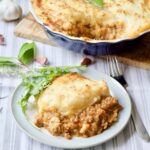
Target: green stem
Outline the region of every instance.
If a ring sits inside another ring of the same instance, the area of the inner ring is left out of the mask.
[[[17,64],[15,62],[16,58],[14,57],[0,57],[0,67],[7,66],[12,67],[13,66],[17,66]]]

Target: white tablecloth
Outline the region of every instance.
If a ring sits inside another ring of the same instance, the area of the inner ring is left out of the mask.
[[[10,106],[11,96],[0,101],[0,108],[3,108],[0,114],[0,150],[52,150],[57,148],[50,147],[33,140],[29,137],[17,127],[15,121],[14,121],[10,111]],[[130,92],[141,116],[144,123],[150,134],[150,71],[143,70],[141,69],[128,66],[125,66],[125,77],[129,85]],[[134,128],[132,121],[130,121],[124,130],[115,138],[101,145],[94,147],[88,149],[91,150],[122,150],[128,149],[131,150],[146,150],[150,149],[150,144],[142,140],[137,134]],[[38,50],[39,55],[43,55],[48,57],[51,66],[56,66],[75,65],[79,64],[80,60],[81,60],[82,56],[81,54],[77,54],[69,51],[36,42]],[[17,22],[10,23],[6,23],[1,20],[0,23],[0,34],[3,34],[5,36],[7,45],[5,46],[0,46],[0,56],[17,56],[20,47],[22,43],[29,41],[27,40],[15,37],[13,33],[13,30]],[[0,86],[0,96],[11,95],[11,94],[15,86],[17,86],[17,81],[13,78],[8,78],[0,78],[0,83],[3,83]],[[106,64],[102,60],[98,60],[95,64],[90,67],[102,72],[106,72]],[[26,1],[20,0],[20,3],[23,9],[25,15],[28,11],[28,5]]]

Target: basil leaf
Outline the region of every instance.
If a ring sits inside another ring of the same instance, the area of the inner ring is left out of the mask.
[[[94,4],[99,6],[103,6],[103,0],[89,0]]]
[[[36,46],[34,42],[30,43],[24,43],[21,47],[19,53],[18,58],[22,63],[26,65],[31,63],[34,59],[35,56]]]

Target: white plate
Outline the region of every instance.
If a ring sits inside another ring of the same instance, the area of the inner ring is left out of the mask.
[[[128,122],[131,114],[131,102],[129,97],[127,93],[123,87],[115,80],[107,75],[94,70],[90,70],[88,69],[84,71],[78,71],[82,74],[93,79],[100,80],[105,80],[107,83],[113,96],[117,97],[119,102],[123,107],[123,109],[120,113],[119,120],[113,125],[101,134],[88,138],[73,138],[72,140],[68,140],[62,137],[56,137],[46,133],[44,133],[39,129],[32,125],[27,119],[23,113],[20,106],[19,106],[18,102],[25,91],[25,90],[22,85],[19,85],[16,89],[12,97],[11,106],[13,116],[19,127],[27,134],[32,138],[40,142],[48,145],[57,147],[62,148],[84,148],[94,146],[103,143],[117,135],[120,131],[121,132]]]

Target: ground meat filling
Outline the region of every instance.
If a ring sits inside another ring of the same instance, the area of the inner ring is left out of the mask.
[[[105,130],[118,120],[118,116],[119,112],[122,108],[122,107],[118,102],[116,98],[112,97],[107,97],[102,99],[100,103],[97,103],[89,107],[88,107],[80,113],[75,115],[67,116],[62,115],[57,109],[53,108],[48,108],[44,109],[42,113],[41,113],[37,116],[37,120],[35,124],[40,128],[43,127],[47,129],[52,135],[58,136],[62,136],[68,139],[70,139],[75,136],[80,137],[90,137],[99,134]]]

